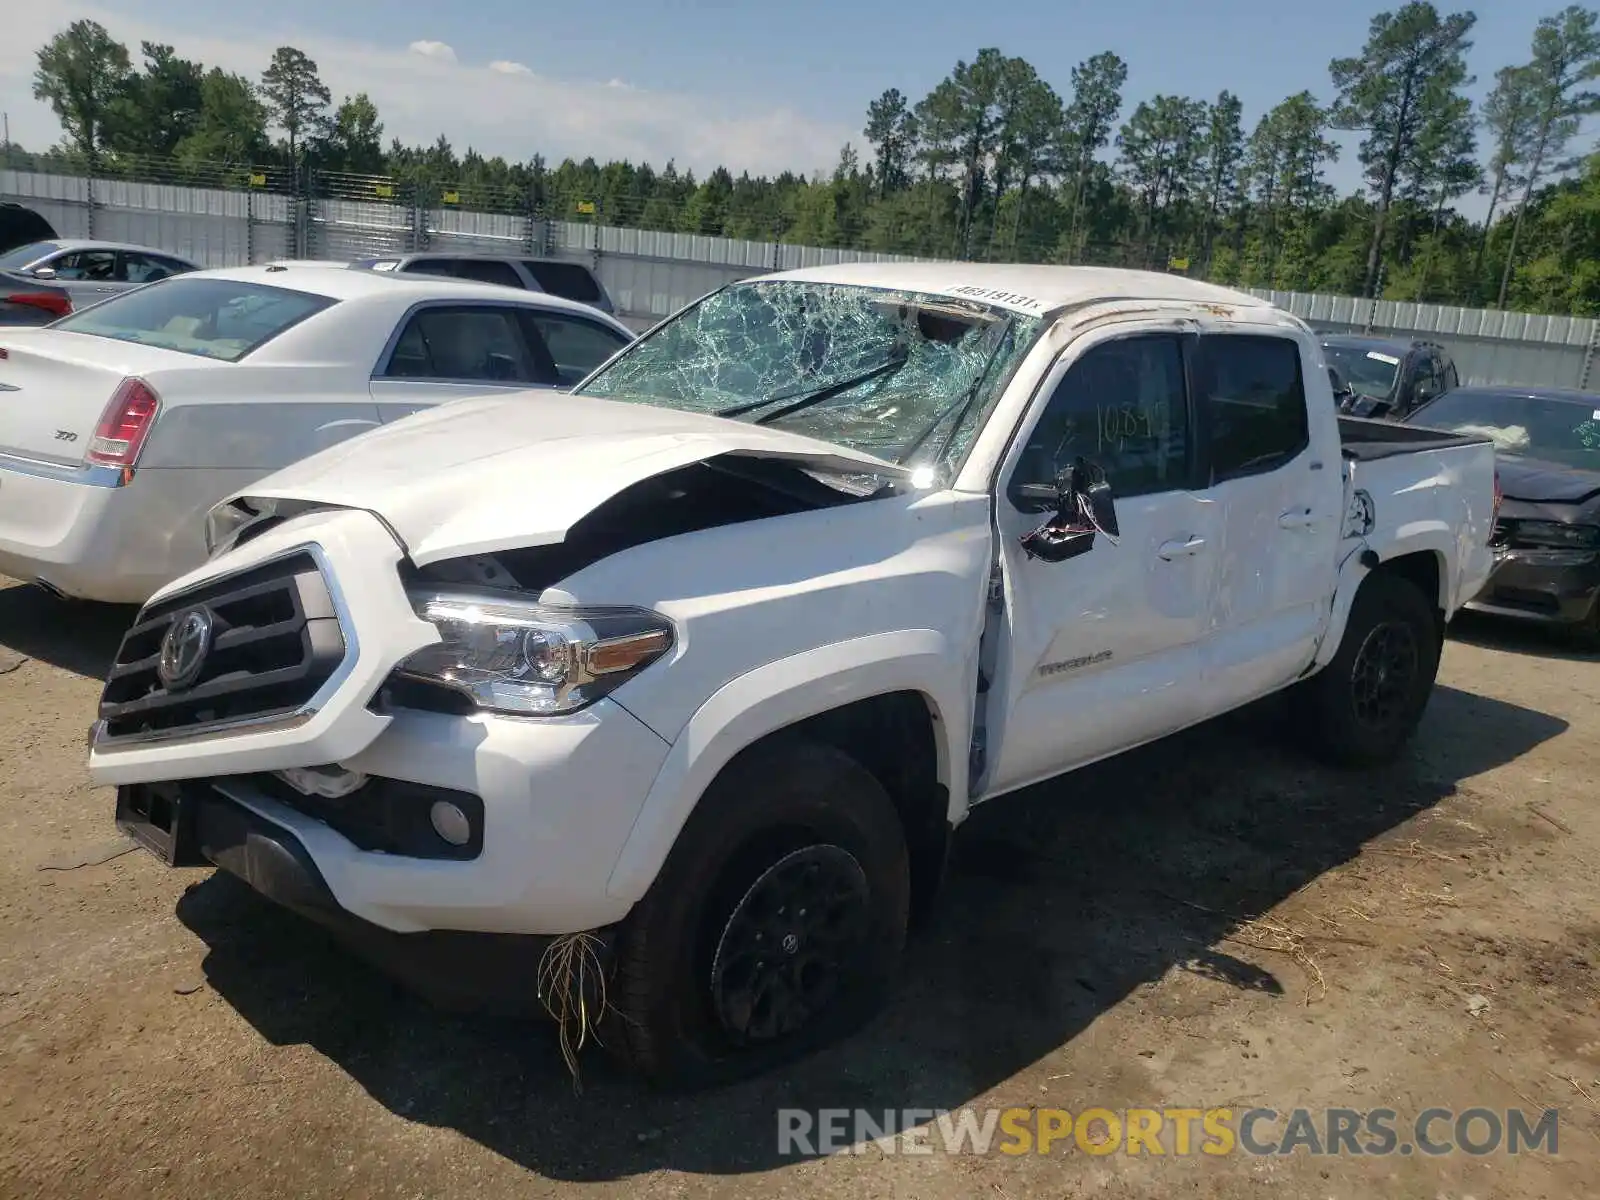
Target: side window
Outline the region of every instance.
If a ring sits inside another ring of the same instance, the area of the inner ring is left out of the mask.
[[[1442,392],[1442,374],[1438,358],[1432,352],[1425,352],[1418,357],[1414,381],[1409,399],[1410,406],[1413,407],[1433,398]]]
[[[118,278],[124,281],[137,284],[147,283],[163,278],[172,273],[168,260],[163,260],[152,256],[131,252],[122,252]]]
[[[53,268],[58,279],[78,281],[113,281],[116,277],[116,252],[108,250],[83,250],[69,252],[55,258],[44,264]]]
[[[523,265],[539,284],[544,291],[583,303],[593,303],[601,299],[601,291],[597,282],[591,273],[580,264],[546,260],[524,260]]]
[[[1047,483],[1080,456],[1099,465],[1118,498],[1180,489],[1187,486],[1190,435],[1181,344],[1176,335],[1156,334],[1113,340],[1093,347],[1068,369],[1050,398],[1026,445],[1014,483]]]
[[[589,321],[558,314],[534,312],[526,314],[527,323],[547,351],[561,386],[573,386],[630,341],[612,330]]]
[[[475,281],[523,289],[522,279],[510,265],[504,261],[488,259],[462,259],[457,262],[455,272],[458,277]]]
[[[539,381],[511,310],[497,307],[431,307],[415,313],[400,334],[384,372],[384,377],[452,381],[482,381],[512,384]]]
[[[1271,470],[1295,457],[1309,445],[1309,425],[1298,342],[1278,336],[1219,334],[1200,338],[1196,364],[1198,406],[1206,423],[1208,448],[1213,483]]]
[[[403,272],[446,277],[453,277],[455,273],[451,260],[436,258],[416,260],[407,264],[403,268]]]

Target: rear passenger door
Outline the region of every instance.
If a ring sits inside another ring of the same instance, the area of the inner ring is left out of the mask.
[[[1338,448],[1314,444],[1307,405],[1306,381],[1316,366],[1290,331],[1241,333],[1205,332],[1199,339],[1191,370],[1206,480],[1223,514],[1211,632],[1205,643],[1206,696],[1213,712],[1226,711],[1291,682],[1312,660],[1332,595],[1344,489]]]
[[[522,321],[520,305],[439,303],[416,306],[401,320],[389,346],[375,367],[370,390],[385,423],[450,400],[556,385],[557,374],[542,346],[532,344]]]

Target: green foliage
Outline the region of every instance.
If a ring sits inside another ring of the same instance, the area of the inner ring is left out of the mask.
[[[332,96],[320,78],[316,62],[297,48],[286,46],[277,49],[263,74],[260,92],[274,124],[285,132],[289,159],[296,163],[306,141],[325,134],[328,122],[326,111]]]
[[[1504,66],[1479,111],[1464,96],[1473,16],[1416,0],[1372,17],[1365,45],[1330,62],[1326,105],[1314,86],[1287,98],[1247,127],[1239,97],[1224,89],[1212,101],[1176,95],[1149,96],[1123,117],[1128,63],[1107,50],[1077,62],[1061,92],[1027,60],[988,46],[955,67],[919,101],[890,86],[866,107],[863,150],[847,144],[830,172],[754,177],[718,166],[699,178],[673,164],[532,159],[516,163],[455,148],[443,133],[430,145],[384,144],[384,122],[368,95],[345,96],[336,108],[314,62],[294,46],[277,48],[257,83],[180,57],[172,46],[142,43],[140,68],[100,24],[77,20],[38,51],[34,90],[59,116],[65,144],[40,156],[9,147],[7,164],[238,186],[321,188],[321,194],[393,196],[396,201],[694,234],[937,257],[1089,264],[1177,271],[1234,285],[1600,314],[1600,166],[1570,153],[1584,119],[1600,110],[1600,16],[1576,4],[1536,22],[1526,61]],[[1339,198],[1325,178],[1339,151],[1332,130],[1358,130],[1364,192]],[[1489,197],[1483,224],[1464,219],[1453,206],[1476,188]]]
[[[1334,128],[1364,132],[1359,154],[1368,185],[1378,198],[1362,292],[1373,295],[1379,273],[1391,209],[1397,194],[1413,199],[1427,191],[1434,162],[1431,156],[1458,110],[1459,88],[1469,82],[1464,56],[1472,43],[1466,39],[1477,18],[1470,11],[1441,18],[1433,4],[1415,0],[1395,12],[1380,12],[1370,23],[1368,40],[1360,55],[1332,60],[1328,69],[1338,93],[1331,115]]]
[[[220,163],[228,165],[249,165],[263,162],[271,151],[266,133],[267,112],[250,81],[241,76],[224,72],[219,68],[213,68],[202,78],[200,111],[194,131],[177,144],[176,152],[179,159],[189,163]]]
[[[127,48],[114,40],[103,26],[91,20],[77,20],[38,51],[33,88],[34,98],[48,102],[60,121],[71,148],[92,161],[106,147],[109,121],[132,73]]]

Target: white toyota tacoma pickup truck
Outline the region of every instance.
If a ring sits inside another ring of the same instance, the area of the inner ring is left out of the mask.
[[[211,511],[209,563],[158,592],[121,643],[90,738],[92,778],[117,787],[117,821],[171,865],[215,864],[334,931],[438,1001],[558,1012],[575,975],[539,968],[590,961],[606,984],[607,1043],[659,1082],[699,1085],[761,1070],[844,1034],[885,999],[911,923],[939,886],[951,832],[974,806],[1282,691],[1311,739],[1337,762],[1370,765],[1399,754],[1430,697],[1446,622],[1487,578],[1497,489],[1490,442],[1338,417],[1320,346],[1302,322],[1252,297],[1165,275],[1055,267],[856,264],[743,280],[686,307],[563,397],[464,399],[357,437],[270,476]]]

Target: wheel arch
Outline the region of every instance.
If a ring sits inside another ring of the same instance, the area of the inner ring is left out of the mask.
[[[922,911],[941,878],[948,831],[965,813],[969,738],[973,691],[968,678],[975,670],[971,653],[959,653],[945,634],[929,629],[869,636],[825,646],[760,667],[725,684],[696,711],[674,743],[644,803],[608,881],[607,894],[633,904],[644,897],[702,794],[736,757],[779,738],[801,736],[827,743],[853,756],[883,784],[900,815],[913,858],[914,910]]]
[[[1428,531],[1430,536],[1403,541],[1391,547],[1388,556],[1380,558],[1376,552],[1366,548],[1357,549],[1346,558],[1339,570],[1328,629],[1315,658],[1312,670],[1319,670],[1327,665],[1338,651],[1357,595],[1369,576],[1380,573],[1404,579],[1416,586],[1435,613],[1437,634],[1442,642],[1450,602],[1448,569],[1450,548],[1447,531]],[[1443,532],[1447,537],[1431,536]]]

